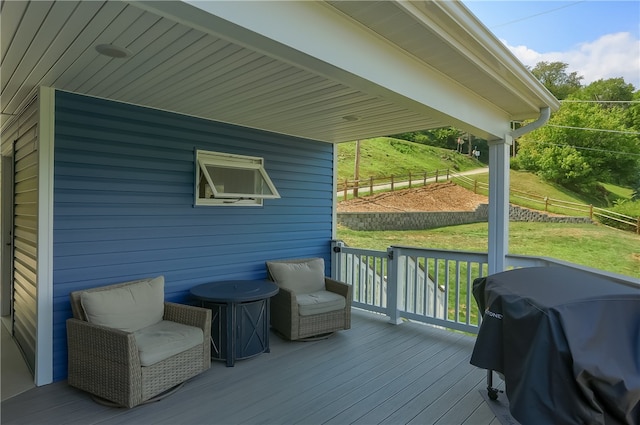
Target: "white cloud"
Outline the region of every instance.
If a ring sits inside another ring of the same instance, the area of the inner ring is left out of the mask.
[[[567,72],[575,72],[585,78],[581,82],[586,85],[596,80],[623,77],[626,83],[633,84],[636,90],[640,89],[640,41],[627,32],[618,33],[605,35],[593,42],[583,43],[568,51],[540,53],[525,46],[510,46],[507,41],[502,40],[517,58],[526,65],[533,67],[539,62],[543,61],[552,62],[563,62],[568,64]]]

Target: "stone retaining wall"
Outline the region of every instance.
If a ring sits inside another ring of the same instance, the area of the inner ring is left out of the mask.
[[[532,210],[518,206],[510,205],[510,221],[529,222],[540,222],[563,223],[588,224],[593,224],[593,221],[588,217],[565,216],[551,215],[551,216],[544,212],[535,210]]]
[[[417,230],[488,221],[488,204],[481,204],[473,211],[435,212],[343,212],[337,214],[337,223],[353,230]],[[550,216],[543,212],[510,205],[510,221],[569,223],[593,223],[588,217]]]

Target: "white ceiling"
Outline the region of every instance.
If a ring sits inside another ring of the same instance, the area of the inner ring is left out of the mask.
[[[309,53],[321,43],[311,37],[312,21],[287,19],[285,26],[292,45],[263,34],[282,29],[282,13],[267,14],[269,2],[221,2],[208,5],[221,11],[215,17],[188,4],[171,2],[69,1],[4,1],[1,6],[0,69],[2,124],[22,109],[39,85],[312,139],[336,142],[451,125],[469,128],[481,137],[493,132],[470,119],[482,110],[503,121],[536,117],[540,108],[558,103],[461,4],[450,2],[340,1],[308,3],[305,10],[319,11],[340,26],[315,28],[329,44],[338,29],[348,26],[369,37],[371,48],[380,47],[380,52],[350,47],[350,39],[324,47],[329,52],[325,59]],[[113,44],[127,48],[133,56],[116,60],[97,53],[95,45]],[[389,49],[400,53],[418,72],[388,58]],[[246,19],[218,18],[228,10],[241,11],[245,10]],[[416,96],[401,88],[403,83],[415,88]],[[336,65],[343,60],[353,62],[354,68]],[[293,3],[276,5],[294,11]],[[388,71],[395,62],[399,65],[395,72]],[[363,73],[355,71],[357,65],[363,66]],[[378,67],[386,72],[374,75]]]

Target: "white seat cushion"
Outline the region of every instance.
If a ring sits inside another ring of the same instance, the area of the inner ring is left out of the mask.
[[[203,343],[204,336],[202,329],[174,322],[163,320],[157,323],[139,330],[134,333],[135,340],[138,347],[141,364],[143,366],[149,366]]]
[[[300,294],[295,296],[298,304],[299,315],[306,316],[330,312],[344,309],[346,305],[346,301],[344,297],[335,293],[323,290],[307,294]]]

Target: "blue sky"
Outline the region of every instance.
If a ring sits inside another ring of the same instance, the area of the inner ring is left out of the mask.
[[[623,77],[627,83],[633,84],[637,90],[640,89],[640,0],[614,1],[598,1],[594,0],[572,1],[551,1],[463,0],[464,4],[526,65],[532,66],[541,61],[553,62],[558,61],[567,63],[569,72],[575,71],[584,77],[582,81],[584,85],[601,78]]]

